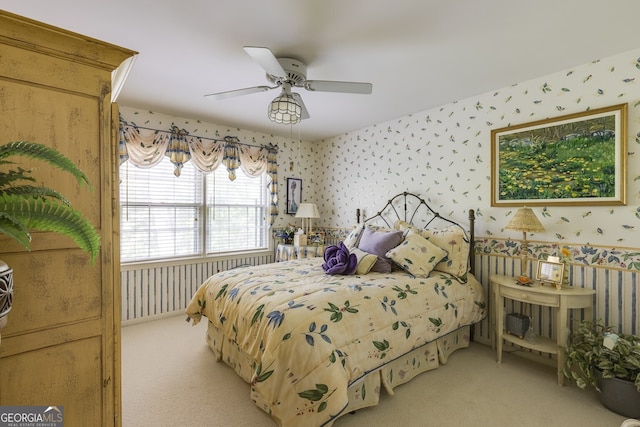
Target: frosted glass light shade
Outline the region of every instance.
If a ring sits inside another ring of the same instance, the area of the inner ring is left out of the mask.
[[[295,124],[300,122],[302,109],[293,96],[285,93],[283,93],[277,97],[270,103],[268,111],[269,119],[274,122],[282,124]]]

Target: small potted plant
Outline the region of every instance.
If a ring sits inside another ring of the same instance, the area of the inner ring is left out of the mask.
[[[604,325],[600,322],[583,321],[572,335],[564,351],[566,356],[565,375],[575,381],[578,387],[583,389],[588,386],[592,386],[599,391],[599,397],[604,406],[617,413],[627,417],[636,418],[640,417],[640,337],[615,332],[613,327]]]
[[[290,224],[285,227],[286,228],[276,230],[274,235],[276,239],[280,240],[285,244],[292,244],[293,242],[294,236],[296,229],[294,225]]]

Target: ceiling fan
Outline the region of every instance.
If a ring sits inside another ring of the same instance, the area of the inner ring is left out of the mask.
[[[309,118],[309,114],[299,94],[290,90],[294,88],[303,88],[309,91],[350,93],[359,94],[372,94],[372,83],[317,80],[307,80],[306,74],[307,70],[307,65],[297,59],[289,58],[277,58],[269,48],[263,47],[245,46],[244,50],[265,70],[267,79],[273,86],[263,85],[204,95],[216,100],[221,100],[238,96],[282,88],[281,94],[273,100],[269,106],[269,117],[273,122],[288,124],[294,124],[303,119]]]

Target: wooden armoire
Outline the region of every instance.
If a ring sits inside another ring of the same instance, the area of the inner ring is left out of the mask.
[[[101,252],[95,263],[68,238],[54,233],[34,232],[30,252],[5,236],[0,236],[0,258],[13,268],[14,295],[12,308],[0,342],[0,406],[63,406],[65,426],[120,426],[120,371],[119,220],[116,136],[117,111],[111,100],[111,72],[136,52],[12,14],[0,10],[0,145],[10,141],[26,140],[50,145],[74,161],[88,176],[93,188],[80,187],[73,177],[44,163],[25,160],[19,165],[33,170],[33,176],[61,193],[96,226],[101,235]]]

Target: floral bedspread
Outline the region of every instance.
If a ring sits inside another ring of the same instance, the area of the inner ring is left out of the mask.
[[[311,258],[230,270],[211,276],[197,291],[187,308],[187,314],[197,323],[204,315],[256,362],[252,383],[252,394],[279,424],[285,426],[316,426],[325,424],[341,414],[348,402],[347,387],[356,380],[411,350],[459,328],[483,320],[486,309],[483,287],[470,275],[467,283],[460,283],[452,276],[437,271],[427,278],[416,278],[404,272],[374,273],[363,275],[326,275],[321,266],[323,258]]]

